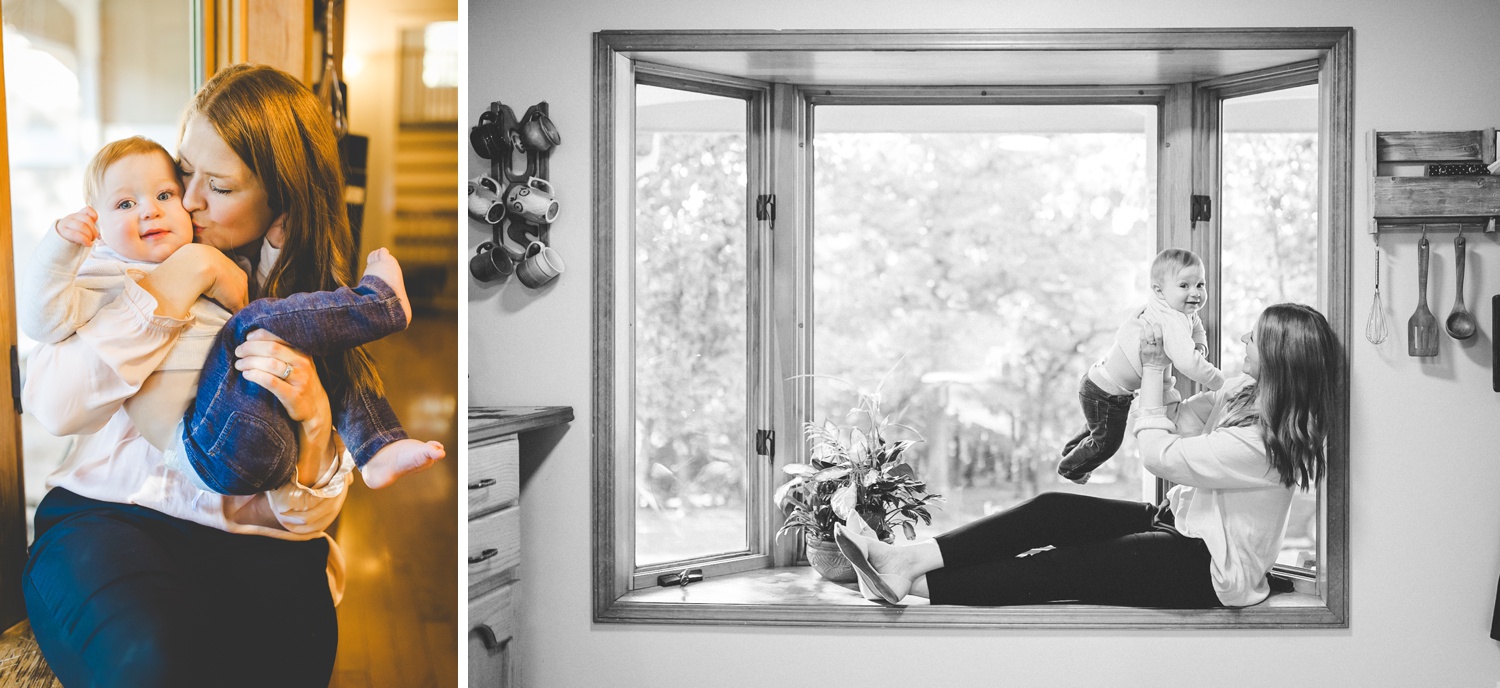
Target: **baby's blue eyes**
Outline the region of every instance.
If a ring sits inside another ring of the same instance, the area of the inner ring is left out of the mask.
[[[175,194],[171,191],[161,191],[157,196],[157,200],[162,201],[167,201],[172,199]]]
[[[134,202],[130,200],[122,200],[117,204],[116,208],[123,210],[129,210],[134,206]]]

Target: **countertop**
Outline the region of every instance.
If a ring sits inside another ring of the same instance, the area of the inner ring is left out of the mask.
[[[512,406],[510,407],[471,407],[468,414],[469,430],[468,441],[473,444],[508,435],[568,423],[574,419],[572,408],[567,406]]]

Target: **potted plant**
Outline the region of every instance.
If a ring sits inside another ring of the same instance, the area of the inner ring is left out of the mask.
[[[788,515],[776,536],[799,530],[805,538],[808,560],[821,575],[834,582],[854,582],[854,571],[834,544],[834,527],[856,516],[881,540],[892,543],[898,526],[909,540],[915,538],[915,520],[930,524],[931,518],[927,505],[943,498],[926,492],[926,486],[905,458],[906,451],[919,440],[906,439],[891,441],[886,434],[893,426],[906,429],[880,414],[878,394],[860,393],[858,405],[850,411],[851,425],[840,426],[830,421],[806,424],[804,430],[810,449],[809,463],[788,464],[783,470],[792,477],[776,491],[775,501]]]

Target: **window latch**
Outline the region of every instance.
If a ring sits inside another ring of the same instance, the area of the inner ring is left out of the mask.
[[[689,568],[677,573],[665,574],[658,576],[658,587],[678,586],[685,587],[691,583],[703,580],[704,576],[701,569],[693,568]]]
[[[1211,197],[1204,195],[1191,195],[1191,208],[1190,219],[1194,226],[1200,221],[1207,222],[1212,218],[1212,210]]]
[[[774,451],[775,431],[759,429],[756,432],[756,451],[758,455],[770,457],[774,457]]]
[[[769,229],[773,232],[776,218],[776,200],[774,194],[762,194],[757,197],[756,206],[756,219],[759,221],[769,221]]]

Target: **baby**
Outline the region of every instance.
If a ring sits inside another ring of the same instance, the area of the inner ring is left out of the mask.
[[[1224,383],[1223,373],[1206,360],[1206,335],[1197,311],[1202,307],[1206,296],[1204,264],[1191,250],[1167,249],[1160,252],[1153,261],[1150,272],[1153,298],[1120,327],[1108,352],[1088,370],[1081,380],[1079,395],[1085,419],[1084,429],[1065,444],[1057,470],[1060,475],[1078,484],[1085,484],[1094,470],[1114,455],[1123,440],[1131,402],[1142,381],[1140,354],[1141,318],[1160,326],[1163,333],[1163,348],[1176,370],[1211,389],[1218,390]],[[1168,404],[1180,401],[1181,396],[1169,388],[1167,399]]]
[[[223,494],[251,494],[275,488],[295,476],[298,453],[295,426],[273,394],[236,374],[234,351],[254,329],[264,329],[309,355],[324,356],[348,350],[404,329],[411,318],[399,264],[382,248],[370,254],[365,274],[357,287],[255,300],[233,315],[209,298],[232,307],[244,302],[243,281],[209,276],[191,310],[193,318],[164,360],[126,407],[144,437],[166,453],[167,463],[195,478],[201,487]],[[68,338],[121,293],[126,279],[140,280],[164,261],[181,260],[223,265],[213,248],[194,243],[192,221],[182,202],[182,189],[175,161],[159,143],[137,136],[106,144],[92,159],[85,173],[85,192],[90,206],[57,221],[38,245],[22,285],[19,313],[23,331],[43,344]],[[445,456],[442,444],[409,439],[386,400],[377,390],[354,384],[333,402],[334,424],[369,486],[380,488]],[[144,402],[164,387],[151,379],[174,372],[202,370],[196,398],[183,417],[160,421],[161,409],[182,408],[167,397]],[[151,431],[157,427],[172,427],[171,434]]]

